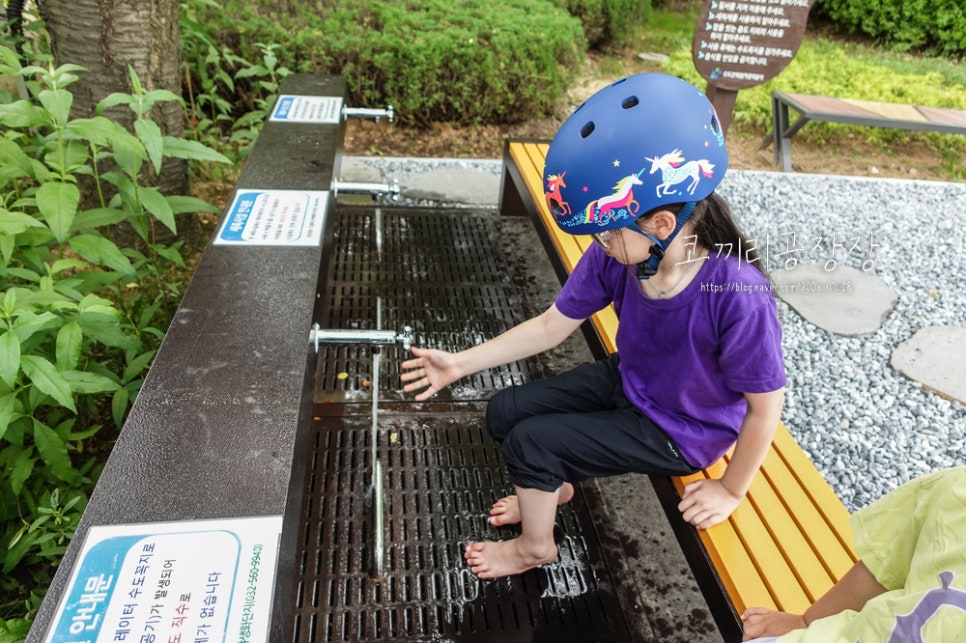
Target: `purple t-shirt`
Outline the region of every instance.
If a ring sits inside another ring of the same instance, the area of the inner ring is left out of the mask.
[[[717,460],[735,443],[746,409],[743,393],[766,393],[782,388],[786,382],[781,345],[781,332],[774,297],[766,278],[754,266],[712,251],[686,289],[669,299],[652,299],[642,293],[637,277],[627,267],[607,255],[595,244],[583,255],[554,302],[559,311],[571,319],[585,319],[613,302],[619,321],[616,341],[624,392],[628,399],[675,440],[687,463],[702,469]]]

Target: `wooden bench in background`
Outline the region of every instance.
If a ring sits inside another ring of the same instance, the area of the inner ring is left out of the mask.
[[[729,456],[693,476],[672,478],[652,475],[651,480],[718,627],[726,641],[741,641],[740,613],[748,606],[760,606],[800,613],[825,592],[856,562],[848,520],[848,511],[783,424],[779,425],[771,449],[747,496],[728,521],[701,532],[684,522],[677,507],[684,485],[703,477],[720,478]],[[548,144],[544,141],[511,141],[506,142],[500,206],[503,214],[529,214],[562,281],[566,279],[582,253],[592,241],[589,236],[573,236],[561,231],[554,223],[544,198],[543,171]],[[612,306],[596,315],[583,329],[597,358],[615,350],[617,318]]]
[[[789,93],[775,91],[772,95],[772,111],[773,123],[772,134],[762,142],[761,150],[770,142],[774,143],[775,163],[788,172],[792,170],[791,157],[791,139],[808,121],[816,121],[945,133],[966,134],[966,111],[947,109]],[[790,122],[789,107],[799,113],[799,118],[794,123]]]

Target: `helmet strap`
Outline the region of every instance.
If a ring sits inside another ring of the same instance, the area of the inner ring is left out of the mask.
[[[658,273],[659,265],[665,254],[666,250],[693,212],[696,206],[696,202],[687,202],[679,211],[676,218],[676,227],[668,237],[663,240],[658,239],[652,235],[644,233],[653,242],[649,250],[649,256],[646,260],[636,264],[637,279],[646,280]]]

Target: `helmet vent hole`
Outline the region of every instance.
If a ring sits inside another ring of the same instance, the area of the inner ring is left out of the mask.
[[[594,122],[589,122],[581,128],[580,133],[581,138],[586,138],[591,135],[595,128]]]
[[[721,131],[721,127],[718,119],[716,114],[712,114],[711,122],[711,126],[712,130],[717,136]]]
[[[621,103],[621,107],[626,110],[635,107],[639,104],[639,99],[635,96],[631,96],[624,99]]]
[[[558,218],[564,214],[565,214],[565,210],[557,199],[549,199],[549,203],[551,211],[554,216]]]

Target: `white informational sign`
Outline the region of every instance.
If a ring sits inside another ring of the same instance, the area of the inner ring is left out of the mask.
[[[268,121],[298,123],[335,124],[340,122],[342,115],[342,97],[313,96],[280,95]]]
[[[219,232],[213,244],[296,246],[320,246],[328,201],[329,191],[272,190],[238,190]]]
[[[282,515],[233,519],[98,526],[91,527],[46,639],[47,643],[157,642],[268,643]]]

